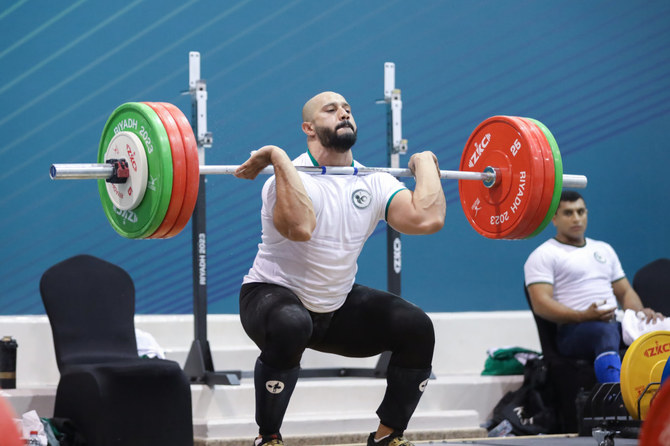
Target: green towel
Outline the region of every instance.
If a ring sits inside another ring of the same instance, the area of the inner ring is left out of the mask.
[[[541,353],[520,347],[506,347],[487,351],[487,358],[485,362],[484,369],[481,374],[484,375],[524,375],[524,366],[527,360],[539,357]]]

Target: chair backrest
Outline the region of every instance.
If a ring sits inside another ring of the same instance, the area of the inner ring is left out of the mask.
[[[670,258],[660,258],[649,263],[638,270],[634,276],[633,281],[633,287],[640,297],[645,306],[660,312],[667,316],[670,315]]]
[[[137,357],[137,348],[134,328],[135,296],[134,284],[128,273],[118,266],[90,255],[78,255],[67,259],[51,267],[42,275],[40,283],[40,293],[51,325],[58,368],[62,374],[64,367],[76,364],[91,364],[108,362],[130,357]]]
[[[535,321],[542,350],[543,356],[548,359],[560,356],[556,346],[556,338],[558,326],[555,323],[543,318],[535,313],[533,309],[528,290],[524,282],[524,292],[526,299]]]

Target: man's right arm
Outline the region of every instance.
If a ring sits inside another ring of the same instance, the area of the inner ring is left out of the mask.
[[[436,157],[430,150],[412,155],[407,165],[415,176],[416,184],[414,191],[403,190],[396,194],[388,208],[387,222],[396,230],[401,233],[411,235],[432,234],[438,231],[443,227],[446,213],[446,200],[440,179],[438,162]]]
[[[295,241],[308,241],[316,225],[316,218],[312,203],[306,191],[299,175],[285,151],[276,146],[265,146],[252,153],[251,157],[236,170],[235,176],[239,178],[253,179],[266,167],[271,164],[274,166],[276,193],[276,202],[273,209],[273,223],[280,234],[290,240]]]
[[[586,310],[576,310],[568,307],[560,303],[553,298],[553,285],[548,283],[534,283],[527,286],[532,307],[534,312],[545,319],[557,323],[576,323],[590,321],[610,321],[614,316],[614,308],[606,310],[599,310],[596,303],[592,303]]]

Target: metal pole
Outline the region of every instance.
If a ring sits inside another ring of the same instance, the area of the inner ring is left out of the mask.
[[[400,90],[395,88],[395,64],[387,61],[384,65],[384,99],[387,109],[387,147],[388,161],[390,168],[388,172],[397,177],[402,175],[406,169],[400,169],[399,155],[407,152],[407,141],[402,139],[402,121],[401,117],[402,105]],[[401,234],[389,225],[387,225],[387,291],[400,296],[401,292],[402,248]]]
[[[206,177],[202,174],[199,179],[199,185],[198,196],[191,220],[192,230],[193,295],[194,329],[194,339],[184,367],[185,373],[192,382],[206,384],[210,386],[217,384],[229,384],[238,385],[242,372],[215,372],[207,333],[207,245],[206,222]],[[205,162],[205,148],[211,147],[213,141],[211,133],[207,131],[207,94],[205,81],[200,79],[200,54],[196,52],[189,52],[189,90],[192,100],[192,117],[191,121],[197,141],[199,164],[202,169]]]

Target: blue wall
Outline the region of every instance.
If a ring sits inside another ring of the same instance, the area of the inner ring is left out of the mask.
[[[179,93],[188,87],[188,51],[202,53],[202,77],[208,81],[209,126],[216,143],[207,153],[207,164],[240,164],[251,150],[272,142],[295,156],[305,149],[300,128],[300,110],[305,100],[322,89],[340,91],[351,103],[360,129],[355,154],[366,165],[386,165],[386,109],[374,101],[383,97],[383,63],[390,60],[396,63],[396,85],[403,93],[403,131],[412,151],[433,149],[443,169],[457,169],[464,143],[479,121],[496,114],[531,116],[547,124],[559,142],[566,173],[587,174],[590,184],[584,192],[590,211],[588,236],[608,240],[617,249],[629,277],[646,262],[669,253],[669,194],[662,173],[669,166],[670,90],[670,2],[662,1],[605,0],[601,1],[388,0],[327,2],[308,0],[269,1],[157,0],[115,2],[34,0],[2,2],[0,12],[0,226],[0,314],[43,314],[37,286],[46,267],[82,251],[105,258],[127,269],[136,282],[138,313],[191,313],[192,303],[190,223],[181,234],[170,240],[126,240],[116,234],[105,218],[94,181],[50,181],[47,170],[52,162],[95,162],[100,134],[108,115],[126,101],[164,101],[176,104],[190,116],[190,98]],[[521,291],[523,262],[530,251],[554,233],[552,225],[536,238],[520,241],[492,241],[475,234],[466,221],[459,204],[457,182],[444,182],[448,205],[445,229],[432,236],[403,238],[403,294],[429,311],[510,310],[527,308]],[[210,313],[236,313],[238,285],[251,264],[259,238],[260,181],[248,182],[225,176],[209,176],[207,184]],[[385,288],[385,227],[380,225],[360,258],[359,282]]]

